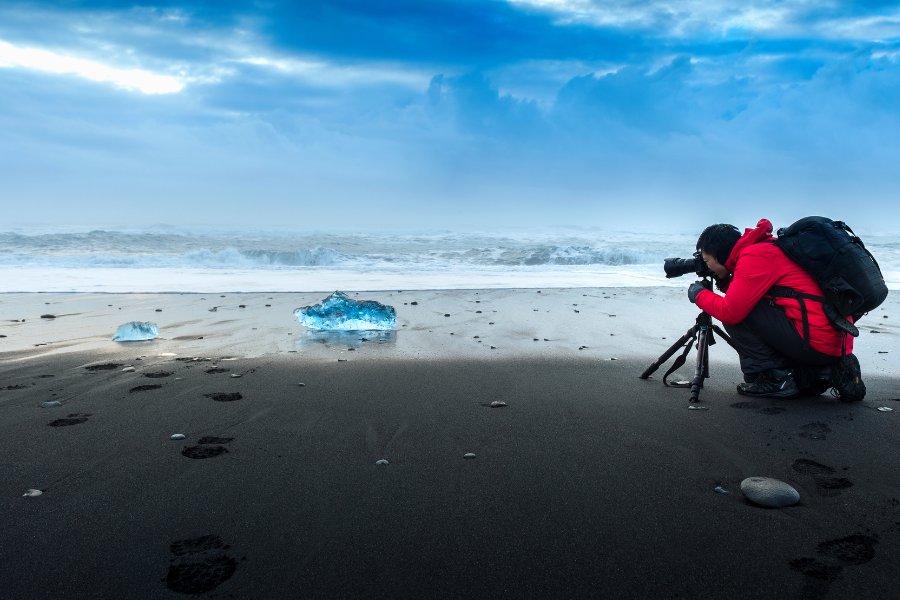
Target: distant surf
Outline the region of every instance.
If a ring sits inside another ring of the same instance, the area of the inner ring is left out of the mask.
[[[673,233],[616,231],[571,228],[459,231],[442,230],[349,232],[152,227],[141,229],[17,229],[0,232],[0,270],[5,272],[0,292],[75,291],[155,292],[266,291],[315,291],[331,289],[453,289],[477,287],[561,287],[681,285],[681,280],[666,280],[662,270],[662,259],[673,256],[690,257],[699,232]],[[900,235],[864,234],[867,245],[879,261],[892,290],[900,286]]]

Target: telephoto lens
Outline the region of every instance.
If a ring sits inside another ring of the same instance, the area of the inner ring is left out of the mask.
[[[707,276],[711,274],[703,259],[700,251],[696,251],[691,259],[673,258],[668,258],[664,259],[664,269],[667,278],[679,277],[688,274],[693,273],[699,276]]]

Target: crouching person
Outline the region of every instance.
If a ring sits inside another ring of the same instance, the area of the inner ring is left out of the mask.
[[[709,269],[715,274],[719,289],[725,291],[724,297],[705,289],[700,282],[690,285],[689,300],[722,323],[739,354],[745,381],[736,388],[739,394],[757,397],[790,398],[805,394],[820,394],[832,387],[842,402],[862,401],[866,388],[861,378],[859,362],[853,353],[853,338],[833,327],[819,302],[806,301],[806,322],[798,299],[769,295],[772,286],[781,286],[807,294],[822,296],[822,290],[811,275],[790,259],[773,242],[771,222],[763,219],[755,229],[747,229],[743,236],[734,225],[718,224],[707,227],[698,239],[697,247]]]

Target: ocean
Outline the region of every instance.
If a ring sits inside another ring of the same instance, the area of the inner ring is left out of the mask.
[[[151,226],[143,228],[65,229],[16,228],[0,232],[0,292],[102,292],[119,293],[300,292],[344,290],[461,289],[572,287],[687,286],[690,276],[667,280],[662,267],[665,257],[691,257],[699,231],[678,233],[618,231],[571,227],[497,230],[339,231],[295,231],[270,229]],[[890,289],[900,289],[900,234],[858,232],[880,264]]]

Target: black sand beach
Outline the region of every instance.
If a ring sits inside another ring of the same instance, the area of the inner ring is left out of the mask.
[[[0,484],[4,522],[0,539],[0,589],[11,598],[284,598],[896,598],[900,584],[900,475],[897,468],[898,379],[883,375],[867,375],[868,395],[864,402],[847,406],[830,397],[751,402],[733,392],[740,375],[735,360],[716,363],[701,400],[707,410],[687,410],[688,391],[637,379],[658,349],[613,361],[588,354],[396,360],[383,347],[344,352],[346,363],[293,351],[224,361],[228,347],[197,362],[154,341],[108,351],[82,350],[35,356],[42,348],[2,353],[0,423],[4,432]],[[754,507],[740,494],[739,481],[756,474],[786,480],[802,494],[800,504],[780,510]],[[670,340],[690,325],[679,321]],[[38,497],[22,497],[27,489],[43,490]],[[61,407],[40,408],[55,399]],[[108,371],[89,367],[113,363]]]

